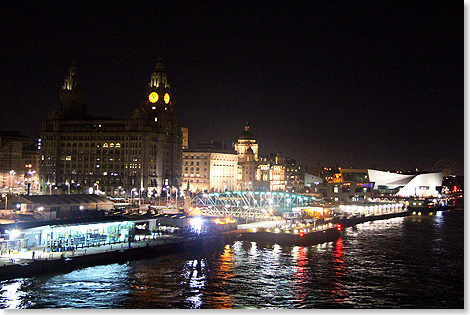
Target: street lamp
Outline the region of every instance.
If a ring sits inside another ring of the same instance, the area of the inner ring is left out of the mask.
[[[66,179],[65,184],[66,186],[67,184],[68,190],[68,194],[70,194],[70,184]]]
[[[135,193],[137,190],[137,188],[132,188],[131,193],[130,191],[131,195],[131,201],[133,207],[134,204],[134,197]]]
[[[16,173],[14,170],[10,170],[9,172],[11,180],[11,186],[13,193],[14,191],[14,177]]]
[[[5,197],[5,210],[7,210],[8,196],[8,194],[2,194],[2,197]]]
[[[171,193],[170,189],[169,188],[171,187],[167,186],[166,185],[167,200],[167,207],[169,204],[169,200]]]
[[[178,206],[177,201],[178,197],[177,199],[178,195],[178,189],[177,187],[173,187],[173,189],[175,192],[175,205],[176,209]]]
[[[142,203],[142,200],[141,200],[143,196],[143,193],[145,189],[142,187],[139,192],[139,207]]]

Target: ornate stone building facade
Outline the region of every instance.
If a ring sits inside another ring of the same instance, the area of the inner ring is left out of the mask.
[[[256,186],[255,183],[256,179],[256,175],[258,164],[258,145],[256,140],[253,134],[250,130],[250,126],[246,123],[244,132],[243,130],[234,146],[234,147],[238,155],[237,190],[254,190]]]
[[[38,189],[38,169],[39,151],[36,142],[32,139],[23,135],[19,132],[11,131],[0,131],[0,193],[36,194]]]
[[[181,187],[181,157],[182,137],[180,128],[171,98],[171,90],[162,64],[158,62],[145,91],[145,102],[133,111],[129,118],[122,120],[88,114],[84,94],[80,86],[75,66],[70,67],[59,95],[59,103],[43,122],[40,134],[41,140],[40,169],[39,178],[41,193],[50,193],[54,191],[52,187],[77,193],[98,191],[110,196],[123,196],[128,197],[132,195],[152,196],[159,195],[165,186]]]
[[[237,189],[246,191],[253,190],[283,191],[285,188],[285,168],[282,157],[278,155],[270,155],[266,157],[262,157],[258,155],[258,144],[254,135],[250,130],[250,125],[246,123],[245,128],[234,145],[235,150],[237,151],[238,156]]]
[[[199,144],[197,148],[191,149],[183,150],[183,189],[189,192],[195,193],[232,191],[237,188],[237,175],[238,155],[233,150],[229,150],[211,142],[211,145],[203,145]]]

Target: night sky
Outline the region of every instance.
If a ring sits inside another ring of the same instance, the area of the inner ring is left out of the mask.
[[[0,107],[0,130],[18,130],[31,137],[38,138],[42,119],[58,104],[58,95],[72,58],[75,62],[90,113],[126,119],[134,109],[142,104],[146,85],[160,55],[172,89],[172,97],[181,125],[189,128],[190,144],[212,139],[230,144],[235,141],[248,121],[257,139],[261,154],[279,153],[309,165],[408,170],[416,167],[429,171],[438,160],[449,159],[464,167],[464,22],[461,4],[429,1],[398,5],[391,3],[349,2],[311,1],[311,5],[303,5],[304,1],[254,1],[255,5],[230,5],[223,1],[213,5],[191,2],[168,4],[152,1],[135,3],[98,1],[93,5],[70,5],[67,1],[54,6],[4,4],[0,16]]]

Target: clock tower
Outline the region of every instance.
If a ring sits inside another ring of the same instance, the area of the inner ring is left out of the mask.
[[[59,111],[63,114],[65,119],[75,120],[84,118],[87,114],[87,108],[84,102],[85,100],[83,91],[80,86],[78,77],[76,69],[72,61],[72,63],[64,80],[64,84],[61,88],[59,95]]]
[[[169,133],[172,128],[174,117],[173,105],[171,101],[171,95],[170,86],[167,80],[167,76],[161,61],[158,61],[156,65],[155,70],[151,75],[150,81],[146,89],[144,105],[145,110],[148,114],[149,120],[152,120],[156,129]]]
[[[164,67],[159,59],[154,70],[150,76],[150,81],[146,87],[145,97],[143,107],[144,111],[142,118],[145,119],[145,123],[152,135],[149,139],[149,142],[142,146],[148,148],[151,164],[149,169],[146,173],[150,174],[148,180],[148,186],[144,188],[150,191],[154,190],[159,191],[164,187],[180,187],[181,183],[181,157],[182,136],[176,113],[173,106],[171,90]]]

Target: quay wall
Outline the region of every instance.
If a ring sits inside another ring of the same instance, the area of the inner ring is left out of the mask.
[[[65,273],[82,268],[113,263],[124,263],[130,260],[134,260],[184,251],[193,250],[199,251],[210,246],[224,245],[237,240],[253,241],[269,243],[277,243],[281,245],[294,245],[307,246],[336,240],[342,233],[335,228],[325,229],[326,230],[307,233],[302,237],[296,234],[265,232],[248,232],[244,230],[228,231],[215,236],[206,236],[198,238],[189,238],[174,240],[168,242],[156,243],[150,240],[146,242],[134,242],[127,244],[122,248],[116,248],[111,250],[101,249],[93,253],[75,255],[64,258],[31,260],[21,263],[4,264],[0,269],[0,280],[6,280],[40,275]],[[373,216],[336,219],[333,223],[339,223],[343,228],[366,222],[410,215],[410,212],[393,213]]]
[[[209,245],[215,245],[221,241],[220,236],[205,237],[189,239],[184,239],[172,242],[154,244],[150,241],[146,243],[142,241],[138,246],[136,243],[126,244],[126,248],[118,248],[111,250],[104,250],[93,253],[70,256],[65,257],[67,258],[36,260],[27,263],[11,264],[0,266],[0,280],[5,280],[49,274],[56,274],[70,272],[74,270],[94,266],[115,263],[124,263],[130,260],[134,260],[162,255],[189,250],[199,250]]]

